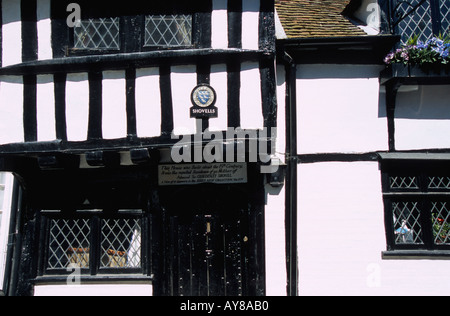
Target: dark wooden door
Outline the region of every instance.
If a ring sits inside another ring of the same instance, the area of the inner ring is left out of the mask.
[[[166,254],[168,254],[168,265],[167,278],[169,295],[182,296],[235,296],[246,295],[247,258],[247,251],[246,246],[248,242],[246,212],[241,209],[232,209],[218,205],[196,209],[185,209],[175,214],[168,215]]]

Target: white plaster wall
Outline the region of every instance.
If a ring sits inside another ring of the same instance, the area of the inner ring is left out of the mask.
[[[136,110],[137,132],[138,137],[156,137],[161,135],[161,100],[160,85],[159,68],[146,68],[136,70]]]
[[[83,141],[87,140],[89,116],[89,88],[88,73],[82,73],[80,74],[70,74],[67,76],[66,89],[66,113],[67,133],[68,141]]]
[[[225,64],[220,64],[216,65],[212,65],[211,67],[210,82],[211,86],[215,89],[217,96],[216,104],[215,105],[218,109],[218,117],[209,120],[209,130],[213,132],[218,131],[226,131],[228,127],[228,77],[227,68]]]
[[[243,7],[242,20],[242,49],[259,50],[259,20],[260,0],[242,0]]]
[[[1,76],[0,79],[0,145],[3,144],[24,142],[23,113],[23,77],[5,76]]]
[[[421,295],[450,295],[450,261],[430,260],[381,260],[381,253],[386,250],[383,203],[381,185],[381,177],[377,162],[357,162],[355,163],[320,163],[299,165],[299,181],[298,194],[299,198],[298,237],[300,295],[342,295],[349,296],[406,295],[410,296]]]
[[[51,141],[56,139],[56,130],[55,107],[54,80],[53,75],[38,75],[37,78],[37,125],[38,141]]]
[[[241,129],[263,129],[264,125],[264,120],[262,110],[261,77],[258,63],[254,62],[246,62],[241,64],[241,80],[240,103],[240,111]]]
[[[128,297],[139,296],[153,296],[153,289],[152,285],[144,284],[95,284],[93,285],[65,286],[57,285],[47,285],[35,286],[34,291],[35,296],[50,297],[52,296],[59,297],[96,296]]]
[[[212,39],[212,49],[223,49],[228,48],[228,12],[227,10],[228,0],[213,0],[212,23],[211,27]]]
[[[51,27],[51,18],[50,0],[37,0],[37,21],[38,43],[38,59],[40,60],[51,59],[53,56],[52,50]]]
[[[286,254],[285,225],[285,185],[281,188],[273,188],[269,185],[266,186],[265,228],[265,253],[266,261],[265,265],[266,269],[266,294],[269,296],[286,296],[287,292],[286,288],[287,282]]]
[[[21,42],[22,34],[21,11],[21,1],[13,0],[3,0],[1,4],[2,18],[3,25],[2,28],[2,50],[3,54],[2,59],[2,66],[4,67],[20,63],[22,62],[22,40]]]
[[[196,65],[189,65],[187,66],[175,66],[171,67],[171,77],[172,97],[173,107],[174,129],[174,135],[188,135],[195,134],[197,130],[196,119],[190,117],[190,108],[192,107],[191,98],[191,94],[193,90],[197,85],[197,80]]]
[[[102,123],[103,139],[114,139],[125,138],[127,135],[127,123],[126,100],[126,86],[125,71],[108,71],[103,72],[102,103],[103,108],[102,117]]]
[[[450,89],[446,86],[412,86],[402,90],[398,93],[396,109],[395,130],[396,150],[403,150],[434,149],[450,148],[450,137],[445,136],[450,134]]]
[[[297,77],[297,112],[298,134],[298,146],[300,154],[329,153],[357,153],[388,150],[387,116],[381,114],[386,111],[380,105],[380,95],[379,74],[383,67],[376,66],[337,65],[299,65]]]

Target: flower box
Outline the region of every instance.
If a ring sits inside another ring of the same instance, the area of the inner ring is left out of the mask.
[[[397,63],[388,66],[381,74],[382,84],[393,79],[397,79],[402,80],[403,83],[406,84],[410,81],[414,84],[419,84],[424,83],[433,84],[450,83],[450,67],[442,65],[429,65],[428,67],[424,66],[412,65],[408,65]]]
[[[448,76],[450,73],[450,68],[442,65],[429,65],[425,66],[411,65],[397,64],[393,64],[388,67],[388,70],[390,67],[391,77],[401,77],[422,78],[431,77]]]

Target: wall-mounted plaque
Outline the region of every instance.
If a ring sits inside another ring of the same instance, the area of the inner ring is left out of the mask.
[[[214,106],[217,99],[217,95],[215,91],[211,86],[204,84],[195,87],[191,95],[191,101],[193,106],[190,110],[192,118],[218,118],[218,109]]]
[[[159,166],[158,179],[160,186],[165,186],[188,185],[207,183],[220,184],[230,184],[247,183],[247,163],[214,163],[212,164],[181,164],[161,165]]]

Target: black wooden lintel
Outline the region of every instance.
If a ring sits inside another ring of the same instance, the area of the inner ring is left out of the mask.
[[[1,68],[0,69],[0,75],[6,75],[19,76],[31,73],[38,75],[45,74],[70,73],[89,72],[93,70],[122,70],[132,68],[141,68],[155,66],[160,66],[163,64],[173,65],[194,64],[208,62],[212,64],[217,63],[226,63],[230,60],[251,61],[259,61],[263,59],[275,57],[266,51],[231,48],[229,49],[203,49],[169,50],[122,54],[111,54],[77,57],[68,57],[28,62]]]

